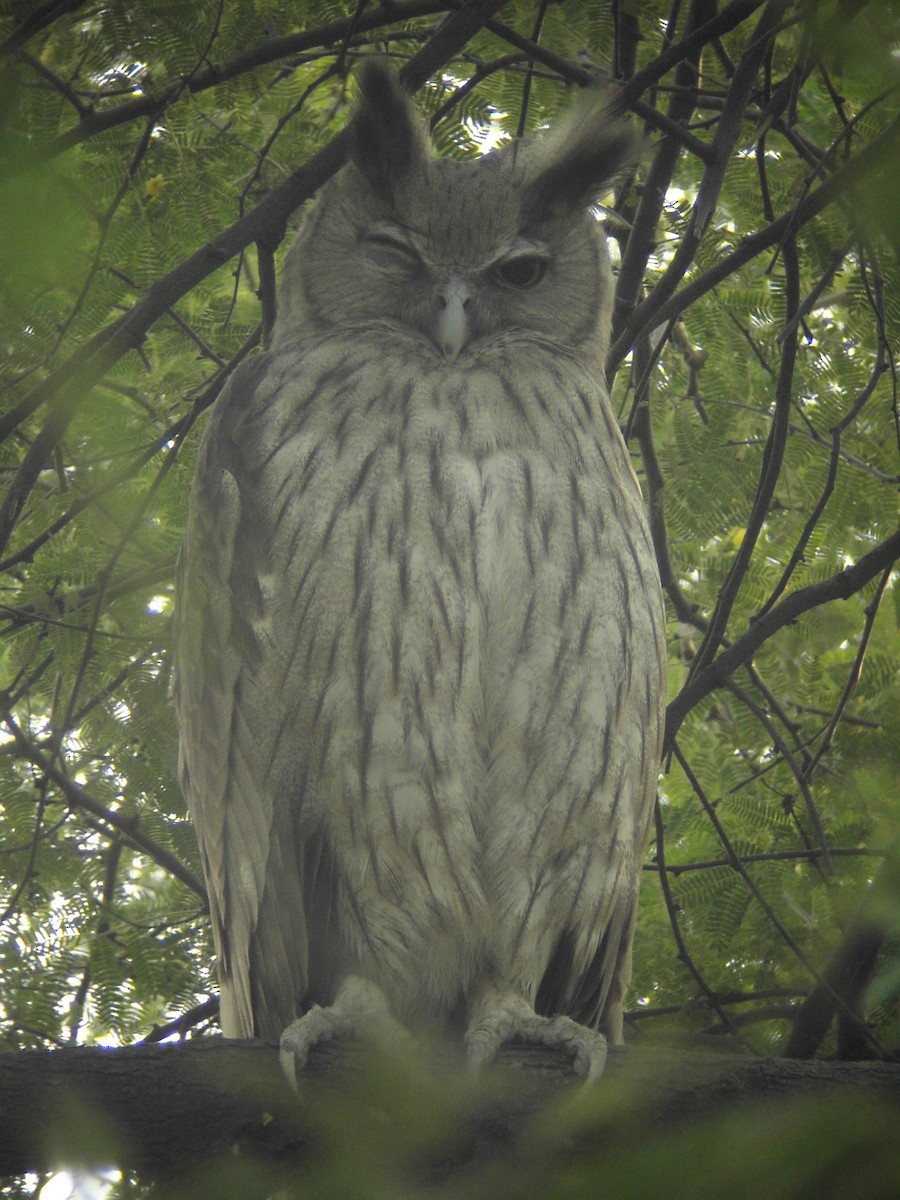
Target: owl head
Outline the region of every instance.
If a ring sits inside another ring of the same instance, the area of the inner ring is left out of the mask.
[[[386,348],[399,343],[429,362],[459,369],[499,345],[510,349],[517,341],[544,342],[555,350],[588,356],[595,367],[605,359],[612,302],[612,287],[604,231],[591,210],[600,192],[623,166],[638,158],[638,140],[624,123],[609,117],[596,95],[585,94],[552,129],[510,143],[472,162],[435,158],[424,123],[390,69],[379,60],[369,60],[359,73],[359,107],[350,129],[350,162],[324,190],[305,223],[286,261],[273,346],[334,330],[344,336],[375,334]]]

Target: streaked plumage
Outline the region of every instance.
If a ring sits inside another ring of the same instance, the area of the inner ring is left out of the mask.
[[[275,1037],[313,1005],[337,1005],[335,1021],[315,1012],[286,1039],[301,1061],[310,1043],[365,1017],[376,1000],[407,1026],[462,1021],[473,1057],[482,1058],[517,1029],[543,1041],[581,1036],[567,1023],[530,1022],[533,1013],[566,1016],[620,1038],[620,998],[628,979],[636,896],[660,752],[664,651],[661,595],[640,494],[607,399],[603,369],[612,292],[605,246],[587,204],[632,151],[628,135],[585,104],[554,133],[468,164],[431,159],[411,109],[383,67],[365,72],[352,161],[311,211],[287,262],[272,348],[239,371],[216,405],[203,440],[180,571],[177,640],[182,779],[198,832],[210,894],[226,1035]],[[587,1037],[579,1069],[600,1069],[599,1039]]]

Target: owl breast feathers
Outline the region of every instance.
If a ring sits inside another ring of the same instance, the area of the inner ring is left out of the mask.
[[[483,1061],[510,1037],[570,1047],[579,1071],[593,1077],[603,1066],[603,1032],[620,1041],[640,868],[655,791],[664,699],[664,622],[659,581],[637,481],[609,405],[603,372],[613,291],[604,236],[589,207],[606,181],[635,154],[630,133],[585,101],[550,131],[465,163],[432,158],[419,118],[386,68],[376,63],[362,73],[349,165],[323,190],[287,259],[271,348],[238,371],[214,408],[203,440],[180,567],[176,636],[181,778],[198,833],[209,891],[226,1035],[282,1037],[283,1054],[301,1065],[311,1044],[347,1030],[391,1038],[402,1027],[462,1027],[472,1060]]]

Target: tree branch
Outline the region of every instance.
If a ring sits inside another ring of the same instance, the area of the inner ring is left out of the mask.
[[[688,681],[706,666],[722,643],[732,610],[747,571],[771,504],[780,475],[788,437],[788,426],[793,394],[793,382],[797,351],[797,336],[795,332],[783,341],[774,397],[774,411],[770,431],[763,454],[759,479],[741,543],[722,585],[702,642],[691,665]],[[800,290],[800,268],[795,236],[792,230],[782,245],[782,257],[784,264],[785,324],[799,307]]]
[[[789,229],[799,228],[817,216],[832,203],[842,200],[868,175],[889,162],[900,130],[900,118],[895,118],[886,129],[792,209],[761,230],[745,237],[737,248],[670,297],[666,297],[656,288],[634,311],[610,351],[608,372],[614,372],[634,343],[645,331],[658,327],[682,313],[693,303],[735,273],[744,265],[771,247],[779,244]]]
[[[102,330],[34,388],[26,403],[30,412],[64,388],[63,394],[25,455],[0,508],[0,555],[5,550],[21,511],[46,461],[64,435],[80,404],[83,395],[122,355],[139,346],[153,323],[181,297],[255,240],[274,246],[282,239],[289,215],[339,169],[345,160],[348,133],[343,130],[246,216],[228,228],[151,287],[144,298],[123,317]],[[495,10],[501,7],[504,0],[467,0],[405,65],[400,75],[409,92],[417,90],[458,51],[462,49]]]
[[[809,585],[794,592],[752,624],[749,629],[686,684],[667,708],[666,743],[670,744],[688,713],[704,698],[720,686],[740,666],[749,660],[762,644],[781,628],[794,622],[805,613],[831,601],[848,599],[900,558],[900,531],[880,544],[852,566],[821,582]]]
[[[173,853],[140,830],[139,818],[112,809],[91,797],[87,790],[70,779],[49,760],[29,739],[9,712],[3,718],[24,758],[31,763],[44,777],[55,785],[74,808],[83,810],[121,833],[129,843],[175,877],[206,903],[207,899],[206,889],[201,882]]]
[[[101,111],[93,111],[69,130],[44,146],[35,148],[33,160],[46,161],[95,135],[164,110],[184,93],[197,94],[245,73],[315,48],[332,46],[343,41],[348,34],[372,31],[384,26],[445,13],[450,6],[446,0],[412,0],[406,3],[384,3],[361,14],[336,20],[311,29],[279,37],[269,38],[241,52],[222,66],[213,64],[140,97]]]
[[[46,0],[46,2],[38,5],[25,15],[19,24],[0,47],[0,58],[15,51],[37,33],[51,24],[65,14],[74,12],[84,4],[84,0]]]
[[[845,1044],[849,1053],[840,1057],[864,1057],[866,1051],[861,1001],[875,969],[879,949],[896,918],[896,904],[900,889],[900,855],[896,853],[887,857],[822,971],[822,976],[801,1005],[784,1051],[785,1057],[810,1058],[816,1053],[837,1011],[841,1033],[838,1041]],[[856,1021],[848,1020],[843,1008],[847,1008]]]
[[[280,1075],[275,1047],[261,1042],[200,1038],[180,1045],[150,1045],[117,1049],[81,1047],[0,1055],[0,1173],[5,1175],[77,1165],[116,1165],[159,1178],[204,1171],[226,1162],[230,1187],[243,1178],[247,1190],[229,1190],[226,1195],[264,1197],[278,1190],[271,1172],[280,1167],[282,1181],[294,1179],[315,1160],[327,1121],[341,1120],[348,1136],[375,1115],[381,1140],[395,1117],[401,1126],[411,1120],[408,1086],[390,1084],[407,1069],[400,1061],[360,1068],[358,1049],[332,1041],[312,1050],[299,1101]],[[780,1097],[832,1094],[837,1104],[866,1092],[886,1105],[895,1106],[900,1066],[884,1062],[840,1063],[761,1059],[659,1050],[612,1053],[601,1084],[618,1121],[645,1132],[666,1132],[693,1119],[721,1115],[754,1098],[778,1103]],[[573,1078],[564,1053],[509,1046],[484,1082],[466,1075],[448,1047],[431,1053],[416,1104],[423,1112],[423,1124],[412,1147],[399,1135],[369,1167],[391,1163],[433,1183],[508,1156],[511,1143],[523,1154],[543,1112]],[[581,1130],[598,1148],[616,1134],[598,1118]],[[425,1136],[427,1113],[442,1114],[431,1137]],[[894,1106],[883,1116],[896,1120]]]
[[[614,317],[610,341],[614,341],[627,316],[634,308],[644,279],[648,260],[656,245],[658,223],[681,149],[679,142],[671,136],[665,136],[657,147],[645,178],[631,232],[625,248],[616,284]],[[696,106],[696,91],[703,46],[697,45],[676,67],[674,80],[676,89],[670,97],[667,115],[672,122],[687,125]],[[702,27],[707,23],[703,18],[716,7],[707,0],[693,0],[688,16],[689,25]]]

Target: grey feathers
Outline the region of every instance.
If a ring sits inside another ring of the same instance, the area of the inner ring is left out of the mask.
[[[655,790],[664,694],[664,619],[655,562],[638,487],[606,397],[603,368],[613,290],[602,232],[587,209],[601,184],[635,152],[632,136],[588,104],[544,137],[471,164],[430,158],[420,119],[382,66],[363,73],[351,164],[323,193],[288,260],[272,350],[236,376],[218,402],[205,435],[181,561],[177,637],[182,776],[204,854],[219,959],[224,1032],[273,1037],[316,1004],[332,1007],[334,1032],[374,993],[409,1026],[469,1019],[468,1045],[478,1062],[512,1031],[550,1044],[563,1026],[534,1019],[561,1015],[620,1034],[640,867]],[[286,1041],[298,1062],[324,1033],[318,1017]],[[602,1060],[591,1042],[581,1056],[590,1075]]]

